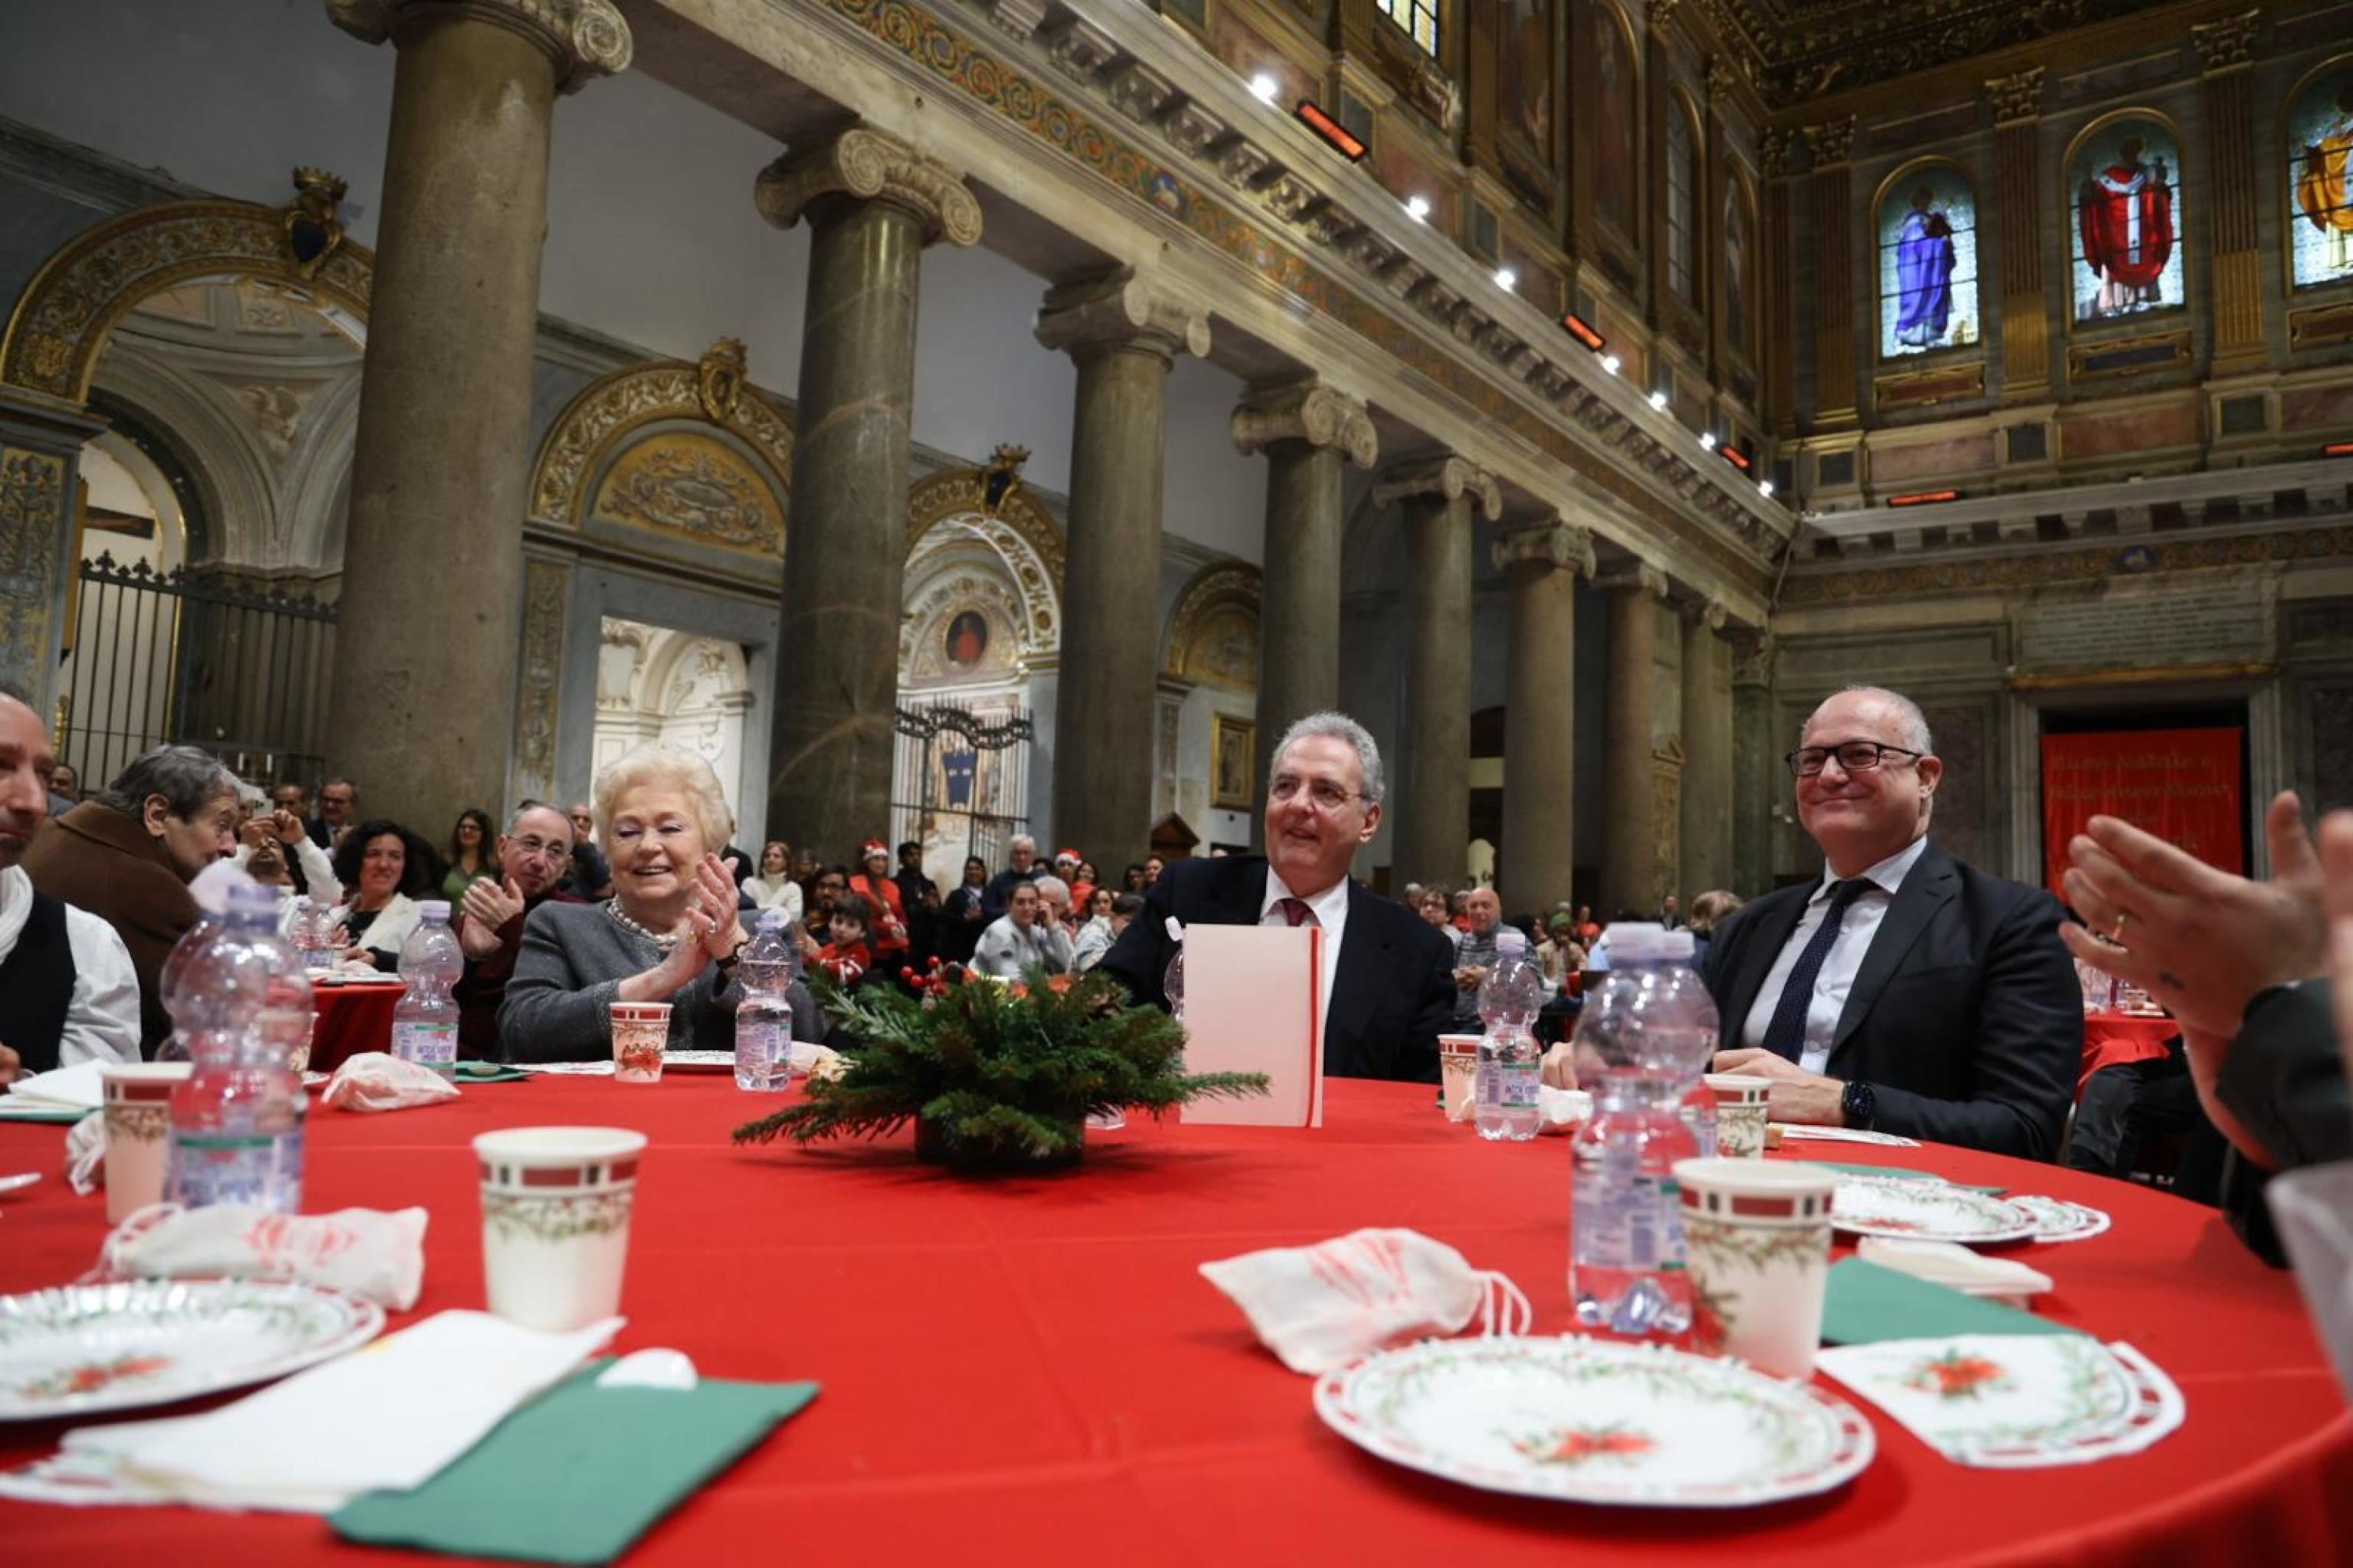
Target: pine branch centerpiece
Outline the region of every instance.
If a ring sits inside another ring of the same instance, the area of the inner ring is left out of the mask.
[[[1085,1118],[1092,1113],[1134,1109],[1158,1116],[1196,1099],[1266,1094],[1270,1084],[1264,1074],[1185,1074],[1183,1027],[1164,1012],[1133,1004],[1121,980],[1101,970],[1050,977],[1033,967],[1021,982],[1003,983],[965,975],[952,966],[925,977],[920,1000],[886,985],[846,991],[824,976],[812,976],[812,987],[848,1043],[839,1076],[808,1081],[807,1099],[734,1129],[736,1143],[882,1137],[913,1122],[918,1157],[960,1169],[1018,1169],[1072,1163],[1082,1152]]]

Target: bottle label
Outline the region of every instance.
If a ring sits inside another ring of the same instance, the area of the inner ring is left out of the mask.
[[[1612,1149],[1597,1168],[1579,1168],[1573,1184],[1575,1258],[1579,1266],[1624,1271],[1679,1271],[1684,1264],[1677,1185],[1672,1177],[1641,1173],[1633,1150]]]
[[[1533,1060],[1498,1062],[1495,1076],[1500,1080],[1499,1093],[1502,1105],[1506,1108],[1535,1110],[1540,1104],[1540,1073],[1538,1062]]]
[[[393,1054],[401,1059],[427,1065],[453,1064],[457,1059],[457,1029],[455,1023],[402,1021],[393,1026]]]
[[[738,1023],[735,1038],[735,1056],[739,1065],[770,1065],[784,1056],[788,1048],[789,1032],[782,1021],[745,1021]]]
[[[299,1211],[304,1141],[303,1127],[299,1123],[280,1133],[192,1133],[174,1129],[168,1141],[166,1193],[172,1201],[192,1209],[224,1203],[248,1204],[287,1213]]]

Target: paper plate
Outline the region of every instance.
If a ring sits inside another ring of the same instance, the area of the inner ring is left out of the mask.
[[[2165,1373],[2128,1344],[2104,1345],[2086,1335],[1961,1335],[1943,1340],[1893,1340],[1824,1350],[1819,1366],[1956,1463],[1983,1467],[2035,1467],[2076,1464],[2140,1451],[2179,1427],[2186,1409],[2179,1390]]]
[[[1599,1504],[1710,1509],[1750,1506],[1819,1493],[1844,1483],[1869,1465],[1876,1447],[1870,1423],[1853,1406],[1810,1384],[1773,1379],[1734,1361],[1701,1358],[1656,1345],[1636,1346],[1577,1338],[1496,1337],[1430,1341],[1375,1355],[1321,1377],[1314,1393],[1317,1415],[1346,1439],[1393,1463],[1486,1490]]]
[[[2027,1211],[2005,1200],[1946,1182],[1846,1177],[1841,1180],[1833,1195],[1832,1220],[1836,1228],[1852,1234],[1984,1244],[2021,1239],[2036,1234],[2037,1222]]]
[[[665,1051],[663,1057],[663,1070],[686,1073],[733,1073],[734,1056],[732,1051],[690,1049]]]
[[[2056,1243],[2081,1240],[2105,1233],[2113,1224],[2108,1213],[2088,1206],[2042,1195],[2010,1194],[2005,1201],[2027,1212],[2035,1223],[2034,1239],[2039,1243]]]

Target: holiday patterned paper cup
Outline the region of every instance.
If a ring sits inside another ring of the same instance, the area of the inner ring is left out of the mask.
[[[168,1101],[175,1086],[192,1076],[193,1065],[186,1063],[107,1064],[100,1065],[106,1139],[104,1162],[108,1222],[117,1224],[140,1209],[161,1201],[164,1183],[169,1122]]]
[[[618,1308],[638,1171],[647,1136],[628,1129],[586,1127],[535,1127],[503,1129],[478,1136],[472,1142],[480,1168],[486,1287],[490,1310],[517,1326],[546,1331],[569,1331],[614,1315]]]
[[[672,1004],[669,1002],[613,1002],[609,1010],[617,1082],[649,1083],[659,1081],[666,1049]]]
[[[1478,1046],[1482,1037],[1475,1033],[1439,1035],[1444,1115],[1450,1122],[1469,1119],[1474,1107]]]
[[[1725,1157],[1761,1158],[1765,1145],[1771,1080],[1757,1075],[1710,1074],[1704,1078],[1715,1099],[1718,1153]]]
[[[1773,1375],[1803,1379],[1810,1374],[1820,1340],[1831,1229],[1831,1213],[1836,1173],[1816,1168],[1730,1157],[1677,1161],[1674,1167],[1694,1303],[1693,1348],[1702,1353],[1731,1355]]]

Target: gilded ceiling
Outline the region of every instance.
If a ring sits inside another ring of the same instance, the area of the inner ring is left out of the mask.
[[[1702,0],[1722,28],[1745,48],[1751,76],[1770,103],[1784,106],[2042,38],[2068,29],[2153,8],[2166,0],[1918,0],[1902,7],[1876,0]]]

